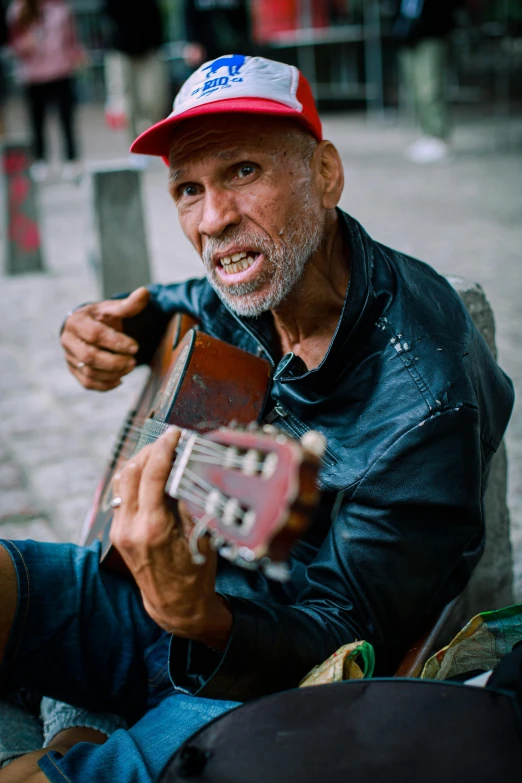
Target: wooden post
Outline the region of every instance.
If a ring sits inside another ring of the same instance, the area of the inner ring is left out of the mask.
[[[10,275],[43,271],[44,267],[43,262],[37,193],[37,186],[29,177],[29,168],[32,161],[30,147],[27,143],[7,141],[2,144],[2,170],[5,180],[6,227],[5,236],[5,274]]]
[[[98,168],[91,171],[91,207],[94,226],[93,236],[94,242],[91,258],[100,282],[102,297],[106,298],[116,293],[130,291],[142,285],[148,284],[151,278],[144,217],[141,194],[141,172],[128,167],[117,167],[113,164],[109,167]]]

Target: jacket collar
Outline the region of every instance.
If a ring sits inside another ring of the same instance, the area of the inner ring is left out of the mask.
[[[375,253],[377,246],[364,230],[360,224],[349,215],[338,209],[338,213],[351,256],[350,263],[350,279],[341,315],[335,332],[329,347],[323,360],[317,368],[307,371],[299,357],[291,353],[283,357],[276,366],[274,378],[282,383],[297,382],[306,382],[307,386],[321,387],[325,382],[330,383],[346,369],[355,336],[360,330],[361,324],[371,317],[369,303],[375,298],[372,285],[372,279]],[[271,314],[267,313],[255,318],[240,317],[231,312],[232,317],[244,327],[268,352],[274,364],[276,364],[275,336]]]

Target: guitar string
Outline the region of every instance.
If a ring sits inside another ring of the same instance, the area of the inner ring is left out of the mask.
[[[183,485],[181,482],[177,492],[176,493],[176,497],[180,499],[186,499],[192,502],[194,502],[202,508],[205,509],[206,505],[207,495],[205,492],[196,494],[195,493],[199,488],[193,484],[189,479]],[[239,507],[236,511],[236,515],[238,519],[243,520],[246,512]],[[213,515],[218,517],[218,514]]]
[[[180,484],[176,493],[176,498],[187,500],[194,503],[204,509],[206,508],[207,495],[203,492],[199,492],[197,487],[196,487],[189,481]]]
[[[213,444],[213,441],[203,440],[198,438],[193,446],[191,457],[193,456],[195,461],[211,464],[222,464],[222,459],[218,457],[227,452],[229,447]],[[121,449],[118,455],[118,458],[128,459],[133,455],[136,444],[128,444],[128,449]],[[229,455],[230,467],[241,467],[242,457],[239,455]],[[184,452],[186,441],[180,448],[175,448],[178,455]],[[261,470],[263,466],[263,462],[257,461],[254,466],[257,470]],[[209,459],[203,459],[203,457],[209,457]]]
[[[187,466],[182,475],[185,476],[191,480],[195,483],[202,489],[209,493],[215,489],[212,484],[198,474],[192,470]]]
[[[207,445],[213,442],[205,440],[204,441],[197,439],[195,445],[197,446],[197,450],[201,452],[206,451],[210,455],[226,452],[226,447],[223,447],[218,444]],[[131,451],[135,448],[139,438],[133,442],[128,444],[128,450]],[[113,449],[116,454],[121,445],[119,443],[118,448]],[[184,448],[187,442],[183,442],[180,448]],[[127,450],[121,447],[120,454]],[[175,450],[179,451],[178,446]],[[157,440],[158,435],[153,442]]]
[[[223,464],[223,459],[220,454],[217,458],[213,451],[194,446],[191,455],[191,460],[199,463],[221,465]],[[243,458],[240,454],[228,456],[228,467],[240,469],[242,465]],[[129,459],[135,454],[134,447],[127,450],[122,450],[118,456],[119,459]],[[256,471],[261,471],[264,463],[261,461],[257,461],[252,466]],[[176,449],[176,454],[183,454],[184,447],[180,449]]]
[[[192,470],[188,468],[183,472],[182,481],[185,480],[185,486],[189,482],[192,489],[196,488],[201,490],[205,493],[204,497],[206,498],[210,492],[214,490],[215,487]],[[243,517],[243,511],[240,509],[241,513],[237,515]],[[220,492],[221,498],[227,497]],[[181,480],[180,485],[181,487]]]
[[[116,453],[121,446],[125,443],[129,434],[132,434],[139,437],[147,428],[131,425],[127,426],[125,431],[115,445],[114,452]],[[219,452],[224,453],[228,447],[220,444],[217,444],[212,441],[198,437],[196,441],[200,448],[206,448],[213,453]],[[165,425],[166,427],[170,425]]]
[[[196,443],[200,451],[206,449],[211,454],[223,453],[227,451],[227,447],[213,442],[207,439],[197,438]],[[131,433],[137,436],[136,441],[130,444],[128,444],[130,449],[134,448],[139,437],[145,430],[145,428],[134,428],[133,430],[129,429],[127,433],[115,446],[113,452],[118,454],[118,451],[125,443],[128,434]],[[123,448],[119,453],[123,453]]]
[[[148,429],[144,426],[129,425],[124,428],[124,432],[120,437],[120,442],[126,439],[127,435],[131,433],[139,436]],[[225,447],[208,440],[203,441],[221,449]],[[170,425],[166,423],[160,422],[154,422],[156,423],[166,430]],[[143,421],[149,421],[147,419]]]

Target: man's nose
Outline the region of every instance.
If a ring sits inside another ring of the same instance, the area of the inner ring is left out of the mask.
[[[208,188],[205,192],[203,203],[203,208],[199,228],[200,234],[215,238],[221,236],[229,227],[238,225],[241,221],[241,215],[236,200],[235,195],[226,189],[216,188]]]

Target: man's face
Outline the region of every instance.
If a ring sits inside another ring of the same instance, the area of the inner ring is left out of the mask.
[[[315,142],[289,121],[249,115],[230,114],[186,122],[180,129],[171,147],[169,189],[177,207],[182,228],[202,258],[209,281],[228,306],[240,315],[254,316],[279,305],[300,280],[307,262],[320,246],[323,234],[325,214],[314,180],[311,158]]]

